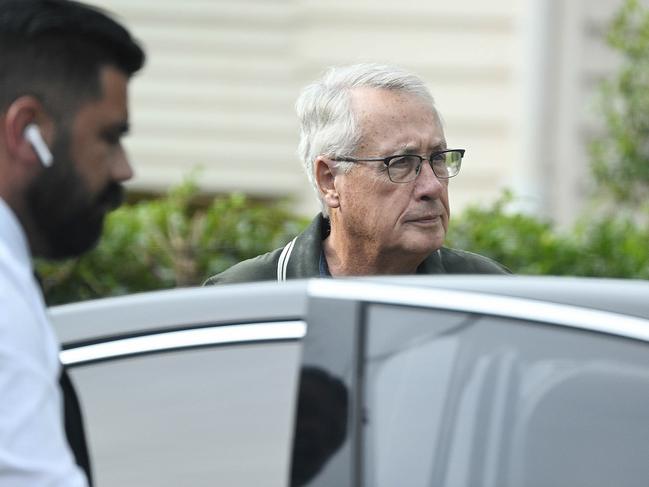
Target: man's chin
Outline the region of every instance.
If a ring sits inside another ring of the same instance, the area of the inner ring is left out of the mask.
[[[446,232],[441,230],[430,233],[432,232],[411,232],[411,235],[407,235],[407,244],[409,251],[415,254],[419,254],[426,257],[443,246],[445,240]]]
[[[86,222],[84,225],[68,226],[66,231],[59,232],[59,234],[50,239],[49,253],[48,258],[60,260],[77,257],[86,252],[94,248],[97,244],[101,235],[103,227],[103,217],[90,223]]]

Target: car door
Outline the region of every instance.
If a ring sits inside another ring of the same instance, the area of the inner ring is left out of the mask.
[[[319,363],[331,377],[347,386],[348,404],[345,435],[334,451],[328,451],[323,465],[308,485],[369,486],[391,486],[508,487],[645,485],[649,475],[649,371],[649,320],[620,314],[524,299],[465,292],[362,284],[352,284],[346,290],[320,284],[319,297],[334,296],[355,307],[358,320],[346,329],[351,344],[344,367],[340,363],[329,366],[319,357],[336,355],[335,349],[325,350],[326,321],[312,320],[304,344],[304,368]],[[323,328],[311,334],[315,326]]]
[[[305,331],[302,291],[282,289],[259,290],[254,286],[233,286],[234,290],[212,288],[146,294],[57,308],[52,315],[63,344],[61,359],[67,368],[77,391],[85,418],[86,433],[96,486],[170,486],[189,485],[286,486],[292,437],[300,343]]]

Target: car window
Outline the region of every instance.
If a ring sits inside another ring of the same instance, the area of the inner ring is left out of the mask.
[[[368,309],[365,341],[363,459],[364,485],[380,487],[402,484],[421,487],[538,486],[604,487],[612,485],[643,486],[649,474],[649,348],[645,342],[551,325],[501,318],[376,304]]]
[[[368,310],[367,356],[365,373],[367,388],[366,398],[367,402],[365,437],[367,470],[365,475],[366,485],[399,485],[405,472],[409,472],[407,484],[415,487],[428,485],[432,472],[436,443],[441,434],[440,428],[445,398],[440,392],[448,389],[452,370],[459,347],[458,336],[451,331],[464,325],[470,318],[463,314],[439,312],[432,324],[430,311],[377,305]],[[413,456],[413,445],[425,449]]]
[[[287,479],[300,344],[296,342],[274,342],[250,345],[222,346],[151,354],[72,367],[70,371],[83,409],[95,482],[98,487],[120,486],[157,487],[186,485],[197,486],[229,485],[246,486],[284,486]]]

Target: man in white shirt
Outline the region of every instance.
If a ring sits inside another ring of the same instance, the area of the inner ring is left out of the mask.
[[[92,247],[100,236],[105,214],[120,204],[122,196],[121,183],[132,176],[132,170],[120,141],[128,129],[127,88],[130,78],[144,64],[144,53],[126,30],[100,10],[67,0],[0,0],[0,486],[88,486],[88,478],[77,465],[65,435],[59,376],[58,346],[48,320],[42,296],[33,274],[31,257],[62,258],[78,255]]]

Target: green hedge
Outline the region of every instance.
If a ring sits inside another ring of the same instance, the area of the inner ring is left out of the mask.
[[[102,239],[96,249],[80,258],[60,263],[40,261],[37,265],[48,304],[56,304],[92,298],[183,286],[198,285],[207,277],[223,270],[240,261],[281,246],[307,225],[307,221],[294,215],[281,203],[270,204],[253,201],[238,193],[216,198],[206,208],[196,204],[197,190],[193,184],[185,183],[164,197],[121,207],[107,218]]]
[[[510,211],[514,197],[506,192],[497,202],[488,207],[471,207],[452,221],[447,241],[449,245],[486,255],[504,264],[515,273],[526,274],[587,276],[649,279],[649,224],[631,216],[609,215],[602,213],[588,217],[584,216],[571,230],[559,231],[550,223],[531,216]]]
[[[599,108],[606,130],[597,136],[591,146],[591,159],[594,178],[598,185],[598,189],[621,205],[636,209],[644,206],[644,211],[649,210],[649,146],[647,142],[649,134],[649,9],[637,0],[626,0],[608,27],[605,38],[610,48],[615,51],[620,62],[616,73],[600,85]]]
[[[191,184],[185,184],[165,197],[123,207],[109,216],[101,242],[95,250],[78,259],[61,263],[38,262],[38,269],[43,279],[46,298],[49,305],[106,296],[201,284],[205,278],[243,260],[283,245],[306,226],[307,220],[297,217],[280,204],[266,204],[252,201],[239,194],[216,198],[207,208],[195,206],[196,190]],[[487,208],[472,207],[452,220],[448,240],[449,245],[489,256],[505,265],[515,273],[640,278],[649,279],[649,227],[624,218],[584,219],[570,231],[560,233],[549,223],[531,216],[509,211],[514,198],[509,193]]]

